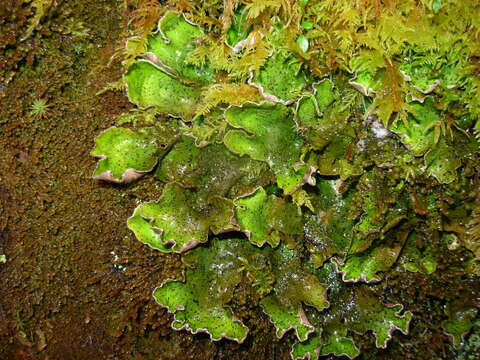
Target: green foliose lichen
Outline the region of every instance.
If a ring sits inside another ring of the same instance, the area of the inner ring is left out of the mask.
[[[98,137],[92,154],[101,158],[94,176],[107,181],[126,182],[152,171],[162,191],[160,198],[139,204],[127,222],[137,239],[162,252],[179,252],[186,267],[182,280],[166,281],[153,292],[156,301],[174,315],[173,329],[209,333],[212,340],[227,338],[242,343],[250,333],[246,324],[255,323],[243,309],[265,313],[280,339],[292,329],[296,336],[288,338],[292,359],[315,359],[325,355],[357,357],[364,346],[355,334],[373,333],[376,348],[385,348],[396,329],[407,334],[413,314],[401,304],[412,306],[412,299],[395,297],[396,283],[419,276],[432,285],[449,265],[448,257],[463,259],[454,272],[463,276],[478,276],[479,145],[475,137],[479,127],[478,36],[480,10],[476,1],[419,2],[404,0],[396,4],[342,1],[261,1],[201,3],[193,0],[194,7],[170,1],[173,10],[162,15],[155,32],[129,40],[131,46],[143,41],[145,45],[123,75],[129,98],[143,114],[129,127],[111,128]],[[443,329],[459,346],[477,314],[474,301],[458,303],[451,299],[444,314],[435,314],[436,328]],[[446,234],[455,240],[443,242]],[[167,123],[174,131],[165,131]]]

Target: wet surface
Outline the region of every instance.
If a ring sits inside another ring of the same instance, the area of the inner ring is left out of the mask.
[[[177,255],[160,254],[137,241],[125,225],[136,203],[156,199],[161,192],[150,178],[128,186],[105,184],[91,179],[96,160],[89,155],[96,134],[115,123],[116,116],[131,107],[123,91],[109,91],[97,96],[97,92],[121,77],[120,66],[114,62],[109,66],[104,66],[125,40],[124,32],[130,9],[120,0],[59,1],[28,39],[19,41],[33,16],[31,7],[15,0],[7,0],[0,7],[0,67],[0,253],[5,254],[8,261],[0,266],[0,359],[288,359],[293,337],[291,333],[280,341],[275,339],[274,329],[259,309],[245,310],[251,332],[245,343],[240,345],[224,340],[213,344],[207,336],[173,331],[170,327],[172,316],[154,302],[152,292],[164,279],[181,277],[181,264]],[[404,359],[431,359],[432,352],[438,354],[438,358],[448,358],[449,350],[445,348],[446,336],[438,329],[424,330],[428,316],[420,315],[416,321],[420,326],[410,336],[397,334],[387,351],[375,349],[372,334],[363,337],[365,358],[393,359],[395,352]],[[407,296],[426,299],[437,287],[433,284],[424,287],[422,275],[408,279],[392,279],[400,284],[398,289],[384,295],[388,301]],[[464,278],[451,292],[456,294],[479,284]],[[46,108],[33,114],[32,105],[39,99],[45,100]],[[441,278],[446,288],[459,279],[453,275]],[[424,300],[417,308],[417,315],[429,308],[430,304]],[[406,304],[415,311],[413,304]]]

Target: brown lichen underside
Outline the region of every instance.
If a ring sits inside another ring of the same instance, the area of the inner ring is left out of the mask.
[[[243,311],[251,319],[246,325],[252,330],[246,342],[240,345],[227,341],[211,343],[208,336],[173,331],[170,327],[171,316],[154,302],[151,291],[165,279],[180,276],[179,256],[160,254],[134,240],[125,223],[137,199],[145,201],[158,197],[160,189],[154,194],[149,179],[140,180],[138,184],[125,186],[101,184],[89,178],[96,161],[89,156],[95,134],[113,124],[116,116],[131,106],[122,92],[107,92],[99,97],[93,95],[109,83],[120,78],[120,67],[114,64],[108,68],[100,67],[125,40],[124,27],[130,10],[123,11],[124,0],[65,0],[41,23],[41,27],[23,43],[16,43],[28,26],[28,8],[21,1],[7,0],[8,9],[0,11],[0,45],[12,50],[8,58],[3,58],[0,70],[16,71],[13,79],[6,86],[3,77],[0,86],[0,252],[7,255],[7,264],[0,264],[0,359],[288,359],[293,333],[280,341],[276,340],[274,330],[263,313],[249,308],[247,299]],[[413,343],[407,336],[396,336],[386,351],[375,348],[372,335],[364,336],[365,353],[385,359],[403,358],[430,359],[432,354],[425,347],[444,357],[446,337],[438,330],[422,333],[412,330],[415,337],[409,357],[404,345]],[[472,285],[453,277],[425,287],[423,278],[419,274],[407,282],[399,277],[396,292],[416,297],[418,323],[427,322],[431,311],[427,298],[429,289],[456,288],[451,292],[460,293]],[[37,99],[46,99],[49,106],[43,116],[32,116],[30,106]],[[80,29],[75,23],[83,22],[89,33],[85,37],[67,29]],[[399,297],[395,292],[384,296],[393,301]],[[65,19],[73,20],[73,25],[65,25]],[[401,289],[406,283],[411,290]]]

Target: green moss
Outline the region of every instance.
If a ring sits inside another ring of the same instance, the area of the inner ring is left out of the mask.
[[[466,340],[464,345],[461,349],[458,356],[458,360],[476,360],[477,355],[480,351],[480,338],[479,334],[480,320],[475,320],[475,329],[472,333]]]
[[[399,259],[399,263],[404,265],[405,269],[412,272],[418,272],[430,274],[436,270],[438,263],[435,255],[432,250],[431,246],[422,235],[415,232],[412,232],[408,237],[402,251]],[[425,244],[423,249],[417,247],[417,241],[417,237],[421,237],[421,241],[418,242],[420,244]]]
[[[227,42],[230,46],[234,47],[242,41],[246,39],[248,35],[252,28],[252,25],[247,24],[247,16],[248,14],[244,6],[237,7],[237,9],[232,20],[232,23],[227,33]]]
[[[359,350],[355,345],[352,339],[347,337],[347,329],[339,326],[339,329],[327,329],[326,334],[322,338],[315,336],[305,342],[295,344],[291,354],[294,360],[304,359],[306,357],[315,360],[319,359],[319,356],[324,356],[332,354],[339,357],[346,356],[349,358],[354,358],[360,354]]]
[[[350,81],[350,84],[360,91],[363,95],[367,96],[371,96],[375,93],[380,90],[382,82],[381,81],[381,73],[377,73],[373,74],[368,71],[359,71],[355,78]]]
[[[363,281],[368,283],[382,281],[378,273],[388,270],[396,261],[404,244],[407,233],[403,232],[403,233],[400,232],[396,237],[392,236],[386,241],[377,246],[373,246],[362,252],[350,255],[340,264],[336,261],[333,262],[337,264],[338,271],[340,271],[343,275],[342,279],[347,282],[354,282]]]
[[[339,258],[344,259],[355,236],[353,229],[354,223],[348,216],[351,209],[352,196],[339,194],[335,186],[335,181],[322,180],[317,183],[318,196],[312,197],[312,205],[315,210],[315,214],[306,214],[304,229],[306,245],[311,255],[314,264],[319,267],[333,255],[337,255]]]
[[[301,341],[305,341],[313,330],[313,326],[304,320],[305,319],[305,315],[301,305],[297,307],[286,307],[280,302],[276,296],[269,296],[262,299],[261,304],[266,314],[268,314],[272,322],[276,329],[276,334],[278,338],[282,338],[285,333],[293,328],[295,330],[297,338]]]
[[[241,342],[244,340],[247,334],[247,329],[240,323],[235,321],[230,311],[224,309],[210,304],[199,305],[192,296],[191,291],[187,286],[180,282],[169,282],[154,291],[154,296],[157,302],[163,306],[168,308],[169,312],[175,313],[175,319],[171,327],[177,330],[186,329],[193,333],[206,332],[210,334],[212,340],[219,340],[222,338],[227,338]]]
[[[461,165],[461,160],[452,147],[448,145],[445,139],[441,139],[435,146],[435,147],[428,152],[425,157],[426,169],[427,173],[435,177],[439,182],[446,183],[453,182],[457,177],[457,170]]]
[[[313,306],[320,311],[329,306],[326,297],[326,288],[312,273],[302,267],[296,252],[281,246],[276,249],[254,247],[244,240],[234,239],[223,240],[215,239],[206,247],[199,247],[186,254],[183,258],[184,263],[189,266],[185,275],[185,282],[175,281],[167,282],[155,290],[154,295],[157,302],[176,315],[172,326],[178,329],[185,328],[194,333],[203,329],[210,333],[212,339],[217,340],[223,337],[233,338],[240,342],[244,340],[248,329],[235,319],[227,304],[233,300],[235,289],[246,276],[248,285],[253,291],[266,296],[260,302],[264,312],[268,314],[277,329],[277,335],[280,339],[289,329],[295,329],[298,339],[304,341],[313,328],[309,323],[302,308],[302,303]],[[267,290],[258,286],[257,280],[266,272],[275,284]],[[301,284],[297,282],[298,277],[305,279]]]
[[[298,250],[289,248],[282,244],[278,248],[271,252],[271,262],[276,281],[273,288],[275,295],[282,304],[288,308],[294,307],[298,308],[301,303],[313,307],[319,312],[329,307],[329,302],[327,299],[326,286],[305,263],[301,261]]]

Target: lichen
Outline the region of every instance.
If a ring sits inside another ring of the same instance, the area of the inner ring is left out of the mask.
[[[236,209],[236,218],[239,224],[239,228],[247,234],[249,241],[258,246],[263,246],[266,242],[273,247],[277,247],[282,239],[293,239],[302,235],[302,228],[301,217],[298,213],[295,205],[273,195],[268,196],[266,192],[263,188],[259,188],[255,193],[247,197],[239,199],[235,201]]]
[[[444,252],[474,251],[462,269],[468,275],[478,262],[478,220],[478,143],[474,136],[477,98],[468,93],[477,89],[470,70],[461,70],[466,63],[447,48],[455,45],[465,57],[472,56],[472,31],[454,41],[444,34],[450,16],[460,9],[474,11],[476,5],[437,4],[432,8],[406,0],[404,6],[327,1],[268,1],[226,2],[223,15],[209,8],[176,5],[185,12],[167,12],[159,21],[158,30],[148,36],[144,50],[126,70],[124,78],[130,100],[142,111],[154,112],[147,124],[153,128],[171,120],[176,132],[171,140],[150,130],[156,145],[136,156],[148,125],[139,120],[132,129],[114,128],[134,139],[124,148],[113,139],[102,153],[112,163],[99,163],[99,169],[112,171],[117,180],[127,168],[153,172],[163,191],[158,200],[140,204],[127,224],[139,240],[162,252],[180,252],[186,268],[182,281],[167,281],[154,291],[155,300],[174,314],[173,329],[208,332],[213,340],[228,338],[243,342],[248,334],[248,310],[264,311],[280,339],[292,328],[297,336],[291,352],[292,359],[315,358],[326,355],[357,357],[362,348],[353,334],[374,333],[376,348],[385,348],[396,329],[407,335],[413,314],[401,304],[411,304],[410,299],[382,300],[382,288],[394,274],[435,276]],[[460,312],[449,306],[443,328],[459,344],[476,314],[473,303],[464,303]],[[459,22],[454,33],[465,31],[479,20],[471,16]],[[461,241],[454,246],[442,240],[441,233],[455,233]],[[439,56],[429,55],[440,48]],[[422,31],[414,31],[417,22]]]
[[[224,138],[224,142],[228,149],[239,155],[247,155],[257,160],[266,162],[276,175],[278,186],[287,193],[291,193],[306,182],[310,181],[311,172],[308,166],[301,163],[301,149],[303,141],[296,130],[292,116],[285,105],[266,103],[260,105],[252,104],[246,104],[241,107],[231,107],[225,113],[225,117],[232,126],[241,130],[234,129],[229,131]]]
[[[445,331],[453,340],[454,345],[458,347],[463,343],[465,336],[473,326],[473,321],[476,317],[478,310],[470,303],[464,299],[451,301],[446,307],[445,312],[449,318],[442,325]]]
[[[145,128],[138,131],[133,131],[129,129],[113,127],[100,134],[96,139],[96,145],[90,154],[101,159],[98,164],[93,175],[95,179],[100,179],[120,183],[128,183],[137,179],[145,173],[150,172],[158,162],[158,158],[160,154],[159,147],[156,142],[157,140],[151,129]]]
[[[157,106],[159,111],[166,112],[174,116],[180,116],[186,118],[190,118],[194,116],[200,95],[200,88],[183,84],[180,80],[162,71],[151,62],[146,60],[142,60],[133,64],[125,75],[125,79],[128,89],[128,94],[131,101],[142,107],[146,108],[152,106]]]
[[[335,273],[334,267],[329,263],[317,272],[320,279],[328,282],[330,289],[330,297],[335,300],[325,314],[308,314],[316,330],[315,335],[305,342],[296,344],[292,350],[292,359],[302,359],[308,356],[312,359],[318,359],[320,355],[326,355],[345,356],[353,358],[359,355],[360,351],[351,336],[347,335],[349,330],[359,334],[363,334],[368,331],[372,331],[376,339],[376,347],[385,348],[394,331],[398,329],[404,333],[408,332],[409,323],[412,317],[412,313],[408,311],[402,314],[402,305],[387,306],[381,303],[371,291],[364,285],[355,289],[343,283]]]
[[[128,221],[128,226],[135,234],[139,240],[158,250],[166,252],[183,252],[199,244],[207,241],[210,231],[216,234],[235,228],[231,221],[233,214],[233,202],[217,195],[204,198],[194,191],[182,187],[174,183],[170,183],[165,188],[159,200],[145,203],[139,205],[132,216]]]

